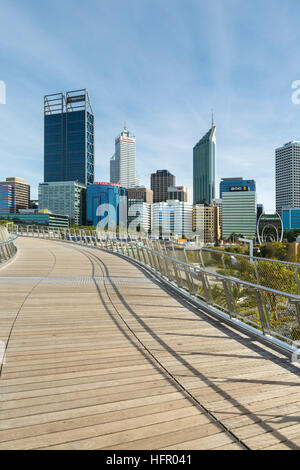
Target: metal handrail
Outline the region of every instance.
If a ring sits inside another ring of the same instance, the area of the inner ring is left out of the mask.
[[[274,259],[255,256],[251,256],[243,254],[224,251],[222,250],[213,249],[204,247],[200,247],[190,251],[195,251],[198,249],[205,252],[217,253],[223,255],[221,254],[232,256],[242,257],[246,259],[250,259],[259,261],[263,261],[276,263],[288,265],[291,265],[295,267],[298,266],[299,268],[300,264],[298,263],[287,261],[278,260]]]
[[[192,270],[202,272],[208,275],[213,275],[214,277],[233,282],[260,290],[269,291],[267,292],[274,293],[277,295],[283,295],[290,298],[300,301],[300,295],[291,294],[286,292],[251,283],[247,281],[241,280],[238,278],[227,276],[217,273],[213,273],[210,271],[205,269],[198,266],[195,266],[177,259],[149,249],[150,248],[144,247],[147,251],[153,252],[153,254],[161,256],[164,258],[176,263],[184,266]]]
[[[7,240],[3,241],[0,242],[0,246],[2,245],[6,245],[15,241],[18,237],[17,235],[15,236],[14,237]]]
[[[14,242],[17,237],[17,235],[13,236],[14,237],[9,237],[9,233],[6,227],[0,227],[0,264],[2,264],[8,261],[16,254],[17,250],[17,249],[13,242]]]
[[[20,235],[46,238],[100,249],[118,254],[123,257],[131,259],[150,270],[183,295],[222,318],[235,325],[238,323],[243,329],[262,337],[288,351],[294,351],[300,346],[300,296],[295,294],[211,271],[198,265],[188,263],[187,258],[183,261],[167,255],[165,246],[156,241],[147,239],[135,240],[115,237],[110,238],[109,234],[100,234],[95,230],[65,229],[36,229],[31,232],[29,226],[25,233],[20,232]]]

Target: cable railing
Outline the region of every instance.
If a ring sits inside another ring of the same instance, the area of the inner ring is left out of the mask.
[[[68,229],[55,229],[31,227],[19,227],[15,226],[14,230],[19,235],[42,238],[78,244],[108,251],[129,259],[148,269],[178,292],[209,312],[268,340],[290,351],[294,351],[300,347],[300,295],[260,284],[257,279],[253,282],[220,272],[210,270],[202,258],[204,250],[198,250],[199,259],[191,262],[189,250],[177,250],[174,244],[161,243],[159,240],[139,239],[126,234],[118,237],[108,232],[99,232],[92,230]]]
[[[17,249],[13,242],[16,238],[16,236],[14,236],[8,232],[7,228],[5,227],[0,226],[0,265],[10,260],[16,253]]]

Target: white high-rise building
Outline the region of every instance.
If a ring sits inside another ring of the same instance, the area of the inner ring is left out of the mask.
[[[169,201],[154,203],[152,206],[152,232],[157,233],[162,232],[163,236],[172,235],[179,236],[180,238],[184,235],[190,238],[193,234],[193,206],[189,203],[176,200],[167,200]]]
[[[128,228],[130,232],[134,232],[138,229],[147,233],[151,231],[151,204],[146,203],[141,199],[128,199],[127,204],[128,202]]]
[[[300,141],[292,141],[275,150],[276,168],[276,210],[279,215],[281,215],[283,207],[300,208]]]
[[[136,142],[135,137],[130,134],[126,127],[126,123],[125,122],[123,131],[120,134],[115,140],[115,153],[110,161],[110,182],[119,184],[125,188],[131,188],[138,185],[138,181],[136,175]]]

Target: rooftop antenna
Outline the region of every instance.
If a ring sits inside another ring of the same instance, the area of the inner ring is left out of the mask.
[[[124,130],[127,130],[126,121],[124,121]]]
[[[212,114],[212,127],[214,127],[214,116],[213,109],[211,110]]]

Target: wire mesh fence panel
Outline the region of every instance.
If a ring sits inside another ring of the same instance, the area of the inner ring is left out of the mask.
[[[168,277],[170,281],[172,281],[176,282],[176,275],[174,269],[174,264],[170,259],[166,258],[165,257],[165,261]]]
[[[241,280],[252,283],[293,294],[300,294],[300,266],[295,263],[284,262],[280,261],[254,257],[252,259],[248,256],[235,253],[221,252],[223,251],[203,248],[201,251],[201,255],[203,262],[203,267],[209,271],[227,276],[234,277]]]
[[[179,287],[181,287],[187,290],[189,290],[189,287],[186,275],[186,273],[183,266],[177,264],[177,271],[178,275]]]
[[[216,272],[220,269],[224,269],[222,258],[223,253],[219,251],[213,250],[210,251],[202,250],[201,254],[202,254],[203,267],[204,267],[211,271]]]
[[[298,294],[298,288],[295,269],[296,265],[269,261],[262,259],[260,260],[256,260],[257,272],[260,285],[273,289],[282,291],[293,294]]]
[[[224,283],[223,283],[222,279],[212,275],[208,275],[207,277],[209,286],[209,296],[210,300],[213,305],[230,314],[229,306],[228,305],[228,301],[224,287]]]
[[[235,277],[240,279],[243,275],[249,283],[251,278],[255,284],[256,280],[255,270],[253,264],[249,259],[233,254],[227,253],[223,253],[222,258],[223,266],[223,270],[219,270],[219,274],[223,274],[228,276]]]
[[[195,296],[196,296],[203,300],[207,302],[208,300],[208,294],[207,289],[205,283],[205,279],[203,279],[203,274],[194,270],[192,273],[194,286],[195,286]]]
[[[184,249],[180,247],[175,247],[174,246],[173,255],[178,261],[186,262],[185,253],[184,254]]]
[[[193,265],[197,265],[201,264],[200,254],[200,250],[190,249],[188,249],[186,250],[187,262]]]
[[[260,330],[262,329],[261,323],[260,312],[258,302],[257,294],[254,289],[244,285],[237,282],[232,284],[232,290],[233,296],[235,300],[236,310],[237,316],[244,322]]]
[[[300,341],[300,331],[299,318],[297,310],[298,309],[297,302],[293,302],[287,297],[281,294],[267,291],[263,291],[263,295],[265,306],[269,320],[269,333],[278,336],[289,339],[292,341]]]

